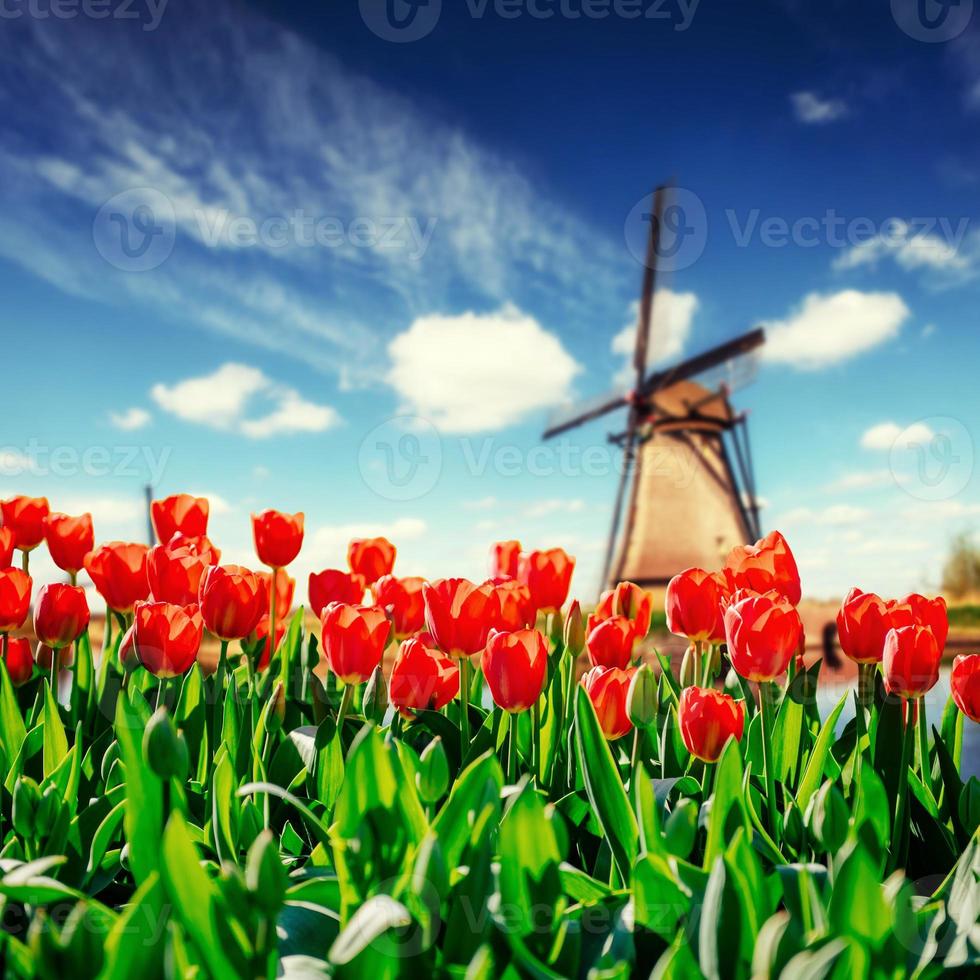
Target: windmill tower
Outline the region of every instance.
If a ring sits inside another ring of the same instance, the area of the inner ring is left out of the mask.
[[[655,191],[634,354],[635,385],[630,391],[610,393],[552,420],[543,438],[554,437],[623,408],[627,409],[626,428],[608,438],[624,450],[623,468],[617,493],[603,571],[603,588],[625,579],[651,589],[664,588],[671,577],[686,566],[717,567],[729,548],[761,537],[746,414],[733,410],[730,393],[751,379],[755,353],[764,342],[764,332],[759,328],[677,364],[649,373],[647,363],[663,221],[670,190],[662,185]]]

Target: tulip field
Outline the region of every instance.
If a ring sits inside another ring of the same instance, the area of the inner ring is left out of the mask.
[[[800,579],[790,547],[778,532],[733,551],[720,569],[678,569],[664,599],[667,628],[688,645],[675,664],[651,644],[652,594],[623,582],[592,606],[569,594],[575,560],[560,549],[525,552],[515,540],[493,545],[486,581],[401,577],[395,546],[383,538],[351,541],[347,566],[310,575],[308,608],[296,608],[289,568],[303,549],[303,514],[253,514],[255,569],[225,564],[208,535],[208,501],[179,494],[151,506],[157,545],[96,541],[90,517],[52,513],[45,499],[3,500],[0,533],[0,762],[0,961],[7,977],[561,978],[924,977],[980,974],[980,780],[962,777],[964,730],[980,721],[980,653],[955,659],[946,709],[927,717],[924,697],[938,682],[949,628],[944,600],[916,595],[888,599],[853,588],[837,615],[840,646],[857,667],[857,681],[823,717],[817,707],[822,664],[805,652]],[[47,548],[64,580],[40,586],[30,576],[31,555]]]

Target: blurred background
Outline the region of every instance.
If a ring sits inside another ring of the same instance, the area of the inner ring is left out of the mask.
[[[268,506],[307,512],[307,543],[292,570],[302,602],[308,571],[343,564],[350,536],[384,533],[399,546],[399,574],[484,576],[491,541],[518,537],[527,548],[562,546],[579,559],[572,594],[597,595],[623,453],[607,436],[625,426],[626,411],[543,442],[548,419],[608,390],[629,388],[653,186],[672,179],[675,206],[663,222],[674,244],[657,280],[647,364],[655,372],[761,325],[767,332],[748,383],[732,384],[732,403],[749,421],[760,528],[783,530],[798,557],[814,640],[850,585],[890,595],[943,590],[954,605],[954,633],[967,647],[980,632],[980,479],[974,465],[980,405],[978,366],[980,25],[972,0],[885,0],[872,4],[768,0],[751,7],[705,0],[349,0],[334,4],[161,1],[51,3],[5,0],[0,17],[0,314],[5,344],[0,494],[47,495],[54,510],[93,513],[97,539],[147,540],[145,497],[188,491],[211,498],[213,537],[228,560],[254,564],[248,513]],[[56,570],[39,551],[31,565],[37,582],[56,580]]]

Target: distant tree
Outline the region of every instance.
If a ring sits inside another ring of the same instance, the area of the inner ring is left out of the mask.
[[[945,593],[958,597],[980,594],[980,547],[977,543],[975,536],[968,532],[963,532],[954,537],[942,572],[942,586]]]

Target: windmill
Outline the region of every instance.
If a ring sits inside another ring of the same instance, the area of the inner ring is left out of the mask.
[[[635,382],[632,390],[611,392],[552,419],[544,438],[553,438],[623,408],[627,410],[625,429],[608,437],[623,450],[623,466],[616,497],[603,571],[604,587],[626,579],[648,588],[664,587],[676,571],[694,565],[712,569],[732,546],[760,538],[759,516],[746,414],[734,411],[729,395],[752,378],[756,352],[766,338],[759,328],[676,364],[649,373],[647,363],[661,245],[661,231],[671,188],[662,185],[655,191],[640,302],[633,363]]]

